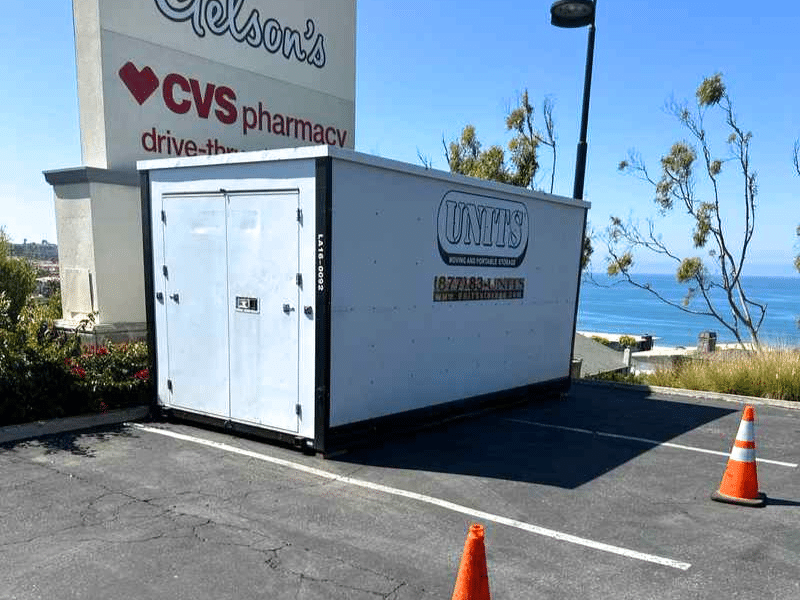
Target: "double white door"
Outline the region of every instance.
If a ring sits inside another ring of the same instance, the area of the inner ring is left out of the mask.
[[[298,282],[299,246],[298,192],[283,191],[164,196],[162,217],[164,246],[163,291],[158,297],[157,308],[165,311],[168,381],[167,404],[172,407],[244,423],[250,423],[292,432],[298,432],[299,300]]]

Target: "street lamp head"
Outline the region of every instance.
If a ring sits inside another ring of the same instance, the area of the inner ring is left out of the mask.
[[[592,24],[594,20],[595,4],[594,0],[558,0],[551,5],[551,24],[559,27],[568,28],[573,28],[586,26]]]

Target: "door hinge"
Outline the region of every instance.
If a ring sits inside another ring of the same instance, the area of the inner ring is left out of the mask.
[[[170,392],[174,391],[173,390],[173,384],[171,379],[168,379],[167,382],[167,387]]]
[[[302,288],[303,284],[303,280],[302,275],[303,274],[297,273],[296,278],[296,285]]]
[[[302,209],[298,208],[297,211],[297,220],[302,226],[303,220],[303,214]]]
[[[301,404],[297,403],[295,407],[295,412],[298,417],[301,417],[302,415],[302,409]]]
[[[163,276],[168,278],[168,270],[166,265],[162,265],[162,268]]]
[[[163,210],[161,210],[161,219],[164,224],[166,224],[166,212]]]

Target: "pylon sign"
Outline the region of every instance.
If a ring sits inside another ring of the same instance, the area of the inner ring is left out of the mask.
[[[355,0],[81,0],[73,0],[83,161],[87,166],[134,171],[136,160],[163,157],[199,156],[248,150],[324,144],[353,148],[355,115]]]

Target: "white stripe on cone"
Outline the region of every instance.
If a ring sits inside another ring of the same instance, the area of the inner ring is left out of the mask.
[[[755,462],[755,448],[742,448],[735,446],[732,449],[730,456],[730,459],[740,462]]]
[[[736,439],[740,441],[753,442],[754,440],[754,422],[750,421],[742,420],[739,427],[737,434]]]

